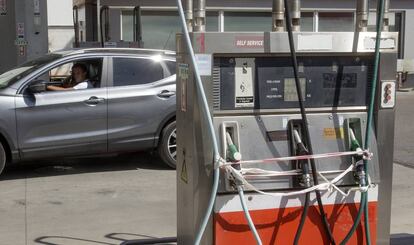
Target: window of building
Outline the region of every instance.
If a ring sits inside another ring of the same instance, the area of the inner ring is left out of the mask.
[[[219,17],[218,12],[209,12],[211,11],[207,12],[206,23],[206,31],[211,32],[218,32],[219,30]]]
[[[224,12],[224,31],[226,32],[249,31],[253,32],[258,31],[271,31],[272,27],[272,18],[270,12],[262,13],[237,12],[236,12]]]
[[[313,29],[314,25],[314,13],[312,12],[302,12],[301,14],[301,18],[300,22],[301,26],[301,31],[311,32],[315,30]]]
[[[355,30],[354,17],[354,13],[352,12],[320,12],[319,15],[318,31],[321,32],[344,32],[353,31]]]
[[[181,29],[179,21],[176,14],[172,12],[166,11],[162,12],[142,11],[142,31],[144,46],[145,48],[149,48],[166,49],[175,50],[175,34]],[[125,41],[133,41],[133,16],[132,11],[124,11],[122,17],[122,39]]]
[[[144,47],[147,48],[175,50],[176,46],[175,42],[176,34],[181,31],[181,25],[178,17],[178,13],[171,11],[142,11],[142,31]],[[127,41],[133,41],[133,12],[128,10],[122,12],[122,40]],[[218,14],[213,12],[207,14],[207,25],[206,27],[207,31],[218,31]]]
[[[115,87],[119,86],[140,85],[151,83],[163,79],[164,76],[163,69],[160,63],[151,59],[137,58],[113,58],[113,86]]]
[[[272,31],[272,14],[269,12],[254,12],[256,13],[248,12],[224,12],[224,31],[226,32],[249,31],[253,32],[268,31]],[[301,31],[313,31],[313,12],[301,12]]]

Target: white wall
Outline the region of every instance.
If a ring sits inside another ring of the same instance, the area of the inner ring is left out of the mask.
[[[47,0],[48,14],[48,21],[49,47],[49,51],[54,51],[58,50],[71,48],[73,47],[74,37],[72,4],[72,0]]]
[[[48,25],[51,26],[73,26],[72,9],[73,8],[72,4],[72,0],[47,0],[48,16]]]
[[[48,32],[49,38],[49,51],[53,52],[54,51],[65,49],[69,49],[73,47],[74,39],[74,32],[73,28],[55,27],[53,27],[49,26]]]

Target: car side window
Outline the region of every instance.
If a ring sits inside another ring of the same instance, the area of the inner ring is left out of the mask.
[[[95,58],[93,59],[85,59],[73,61],[68,62],[54,67],[40,75],[30,82],[29,86],[29,90],[36,93],[39,92],[51,92],[50,86],[58,87],[68,89],[76,89],[97,88],[101,87],[102,70],[102,66],[103,58]],[[73,69],[75,65],[76,68],[75,73],[81,73],[81,75],[73,74]]]
[[[155,82],[164,78],[164,72],[160,62],[152,59],[138,58],[113,58],[113,87],[123,86],[136,85],[141,85]]]
[[[62,82],[62,83],[66,80],[70,78],[71,74],[71,69],[73,65],[73,63],[71,62],[57,67],[53,69],[48,72],[48,81],[51,83],[58,83]]]

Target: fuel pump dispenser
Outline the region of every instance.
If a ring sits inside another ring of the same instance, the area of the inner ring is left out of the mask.
[[[9,70],[16,66],[26,62],[40,57],[48,52],[48,36],[47,13],[47,2],[38,0],[27,1],[23,0],[15,0],[13,1],[0,1],[0,33],[2,33],[0,40],[0,74]]]
[[[206,1],[194,3],[197,20],[191,21],[185,18],[180,0],[177,0],[184,32],[177,35],[177,160],[177,202],[178,244],[310,244],[364,244],[389,244],[390,213],[395,107],[398,33],[381,32],[385,4],[383,0],[378,1],[378,32],[365,32],[365,3],[359,3],[357,12],[361,14],[356,32],[326,32],[322,33],[300,32],[300,1],[273,1],[273,32],[204,32],[202,15]],[[187,33],[186,23],[193,23],[193,32]]]

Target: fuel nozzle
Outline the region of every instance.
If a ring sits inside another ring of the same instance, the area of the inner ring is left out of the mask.
[[[309,167],[308,160],[300,160],[299,159],[298,164],[302,170],[302,179],[301,181],[305,187],[311,187],[311,180]],[[298,156],[303,155],[307,155],[308,151],[303,142],[301,138],[297,129],[294,129],[293,132],[294,140],[296,144],[296,155]]]
[[[293,129],[295,130],[293,132],[297,148],[296,147],[296,151],[297,155],[305,155],[309,152],[308,151],[303,142],[301,138],[297,129]]]
[[[229,160],[233,162],[237,162],[241,160],[242,157],[237,147],[233,142],[233,141],[229,132],[226,132],[226,138],[228,149],[228,156]]]
[[[357,139],[356,138],[355,134],[353,130],[353,129],[348,130],[350,131],[351,146],[351,150],[356,150],[361,149],[361,147]]]
[[[364,169],[364,165],[362,163],[363,157],[358,155],[353,157],[356,165],[355,176],[361,186],[366,186],[366,174]],[[350,150],[353,151],[361,150],[361,147],[358,141],[352,128],[349,129],[350,143]]]

